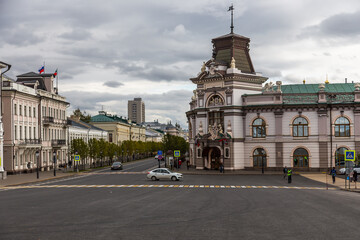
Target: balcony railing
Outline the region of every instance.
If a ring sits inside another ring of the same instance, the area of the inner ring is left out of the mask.
[[[51,141],[52,143],[53,148],[54,147],[58,146],[58,147],[66,145],[66,140],[62,139],[63,140],[53,140]]]
[[[43,118],[43,124],[47,125],[50,124],[54,124],[65,125],[66,127],[67,121],[68,120],[58,119],[54,119],[54,117],[46,116],[44,117]]]
[[[19,140],[19,145],[33,145],[40,144],[42,143],[41,139],[26,139],[24,140]]]
[[[43,117],[43,123],[46,124],[54,123],[54,118],[53,117],[45,116],[47,117]]]

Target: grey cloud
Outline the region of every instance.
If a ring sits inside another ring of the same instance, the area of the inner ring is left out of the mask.
[[[89,32],[82,29],[72,29],[72,31],[71,32],[67,32],[60,35],[58,36],[60,37],[69,40],[76,41],[85,40],[91,38],[91,34]]]
[[[347,37],[360,36],[360,29],[359,25],[360,19],[360,11],[352,13],[345,13],[334,15],[324,20],[317,25],[309,26],[303,30],[302,37],[314,37],[318,36],[325,37],[342,38]]]
[[[5,44],[14,45],[20,47],[37,44],[43,42],[45,38],[36,35],[31,29],[24,27],[20,27],[22,28],[4,30],[1,34],[0,43]]]
[[[116,81],[108,81],[104,83],[103,84],[103,85],[108,87],[115,88],[120,87],[118,86],[123,86],[124,84],[120,82]]]
[[[178,90],[174,91],[170,91],[162,94],[153,94],[149,93],[140,95],[145,103],[146,113],[147,118],[146,121],[151,121],[154,119],[147,119],[151,115],[160,115],[166,118],[172,119],[172,122],[180,122],[182,126],[186,126],[186,117],[185,112],[189,110],[189,103],[193,94],[192,91],[182,90]],[[93,115],[97,114],[102,107],[102,104],[106,106],[105,110],[114,112],[118,115],[127,117],[127,101],[135,97],[139,97],[138,95],[115,93],[107,93],[75,91],[68,91],[61,94],[64,95],[71,104],[70,108],[68,109],[68,113],[79,107],[81,110],[85,110]]]

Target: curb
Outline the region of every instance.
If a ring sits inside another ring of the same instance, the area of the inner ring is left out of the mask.
[[[66,176],[53,177],[39,180],[35,181],[30,181],[21,183],[13,184],[5,185],[2,187],[6,187],[17,186],[27,184],[39,183],[55,179],[61,179],[71,177],[75,175],[77,175],[77,173],[76,173]]]

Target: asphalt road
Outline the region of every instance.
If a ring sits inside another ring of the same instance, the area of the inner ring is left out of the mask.
[[[0,239],[357,239],[359,224],[356,220],[360,213],[360,194],[336,190],[324,190],[324,185],[295,175],[294,180],[290,186],[278,175],[185,175],[181,182],[147,180],[144,172],[158,164],[154,159],[126,164],[123,171],[103,170],[94,174],[88,174],[73,178],[43,183],[38,186],[0,191]],[[299,189],[288,189],[282,186],[299,187]],[[301,187],[313,187],[321,189],[300,189]],[[219,186],[218,188],[204,186]],[[241,188],[246,185],[250,188]]]

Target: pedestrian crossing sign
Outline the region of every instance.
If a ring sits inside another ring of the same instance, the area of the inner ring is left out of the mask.
[[[174,157],[180,157],[180,150],[175,150],[174,153]]]
[[[80,161],[80,155],[75,155],[74,157],[74,161]]]
[[[345,150],[345,161],[355,161],[355,150]]]

